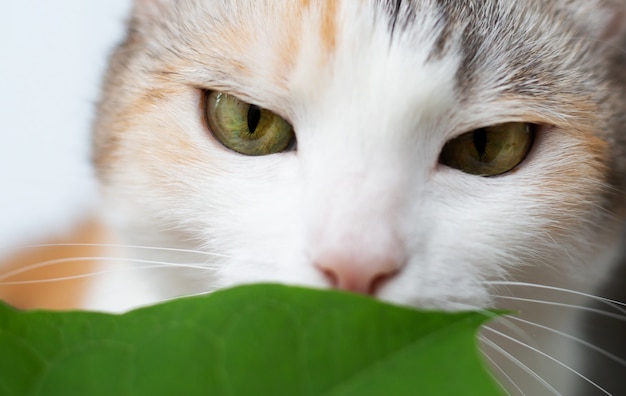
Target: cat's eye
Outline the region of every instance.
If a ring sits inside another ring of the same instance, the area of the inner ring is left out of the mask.
[[[524,161],[530,150],[534,141],[536,126],[533,124],[512,122],[479,129],[461,135],[447,142],[440,155],[439,162],[445,165],[462,171],[469,174],[483,176],[495,176],[511,171]]]
[[[295,134],[292,126],[285,119],[270,111],[242,101],[231,95],[215,91],[209,91],[206,96],[205,105],[205,115],[208,126],[211,132],[219,142],[229,149],[245,155],[254,156],[267,155],[286,151],[292,146],[295,140]]]

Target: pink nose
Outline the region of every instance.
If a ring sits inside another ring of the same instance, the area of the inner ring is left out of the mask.
[[[399,266],[394,259],[365,259],[357,260],[331,256],[317,262],[316,265],[334,288],[365,294],[374,295],[385,280],[389,279],[396,275],[399,271]]]

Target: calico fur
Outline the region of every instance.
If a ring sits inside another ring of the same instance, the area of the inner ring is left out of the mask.
[[[506,290],[489,283],[502,280],[540,283],[591,293],[599,287],[618,261],[625,210],[625,98],[623,3],[585,0],[421,1],[261,1],[137,0],[127,38],[112,57],[94,127],[94,158],[107,206],[107,215],[124,243],[201,251],[206,253],[153,254],[158,260],[204,267],[164,269],[130,275],[108,277],[94,291],[90,307],[121,309],[186,294],[200,293],[243,283],[270,281],[321,287],[343,286],[396,303],[451,310],[489,307],[498,303],[497,293],[542,296],[539,291]],[[204,90],[220,90],[275,112],[291,122],[297,135],[297,149],[263,157],[246,157],[226,149],[210,135],[202,114]],[[523,164],[507,174],[489,178],[468,175],[437,163],[442,147],[451,139],[470,130],[507,122],[529,122],[541,125],[535,145]],[[525,304],[519,309],[532,320],[547,319],[570,326],[572,315]],[[141,293],[131,285],[113,301],[104,284],[148,285]],[[545,351],[551,349],[547,339],[537,341]],[[574,353],[563,360],[579,361]],[[545,394],[542,386],[531,394]]]

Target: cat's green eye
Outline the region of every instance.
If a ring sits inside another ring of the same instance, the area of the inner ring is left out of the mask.
[[[289,149],[295,140],[295,136],[293,128],[286,120],[270,111],[242,101],[231,95],[214,91],[209,91],[206,96],[205,115],[209,129],[218,141],[228,148],[242,154],[252,156],[268,155],[285,151]]]
[[[512,122],[479,129],[464,134],[447,142],[440,155],[439,162],[445,165],[462,171],[469,174],[483,176],[496,176],[510,171],[516,167],[525,159],[531,148],[534,140],[536,126],[532,124]]]

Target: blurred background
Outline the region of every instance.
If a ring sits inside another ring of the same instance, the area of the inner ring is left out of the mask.
[[[125,20],[131,4],[131,0],[56,0],[52,2],[41,0],[0,0],[0,247],[4,250],[29,239],[45,236],[52,229],[68,226],[72,219],[82,215],[93,203],[95,193],[89,163],[89,130],[95,104],[98,97],[99,82],[109,54],[114,46],[123,36]]]
[[[54,251],[22,247],[29,244],[70,242],[83,243],[98,242],[98,230],[90,220],[90,214],[97,203],[96,187],[89,162],[90,126],[98,96],[100,82],[109,54],[124,35],[124,24],[132,4],[132,0],[0,0],[0,298],[23,307],[43,306],[61,308],[72,306],[77,296],[65,295],[58,290],[72,290],[78,283],[67,282],[16,284],[25,279],[60,278],[91,270],[87,262],[45,266],[51,273],[29,272],[14,276],[15,269],[70,256],[69,252],[57,247]],[[98,252],[87,249],[70,253],[75,256],[96,256]]]

